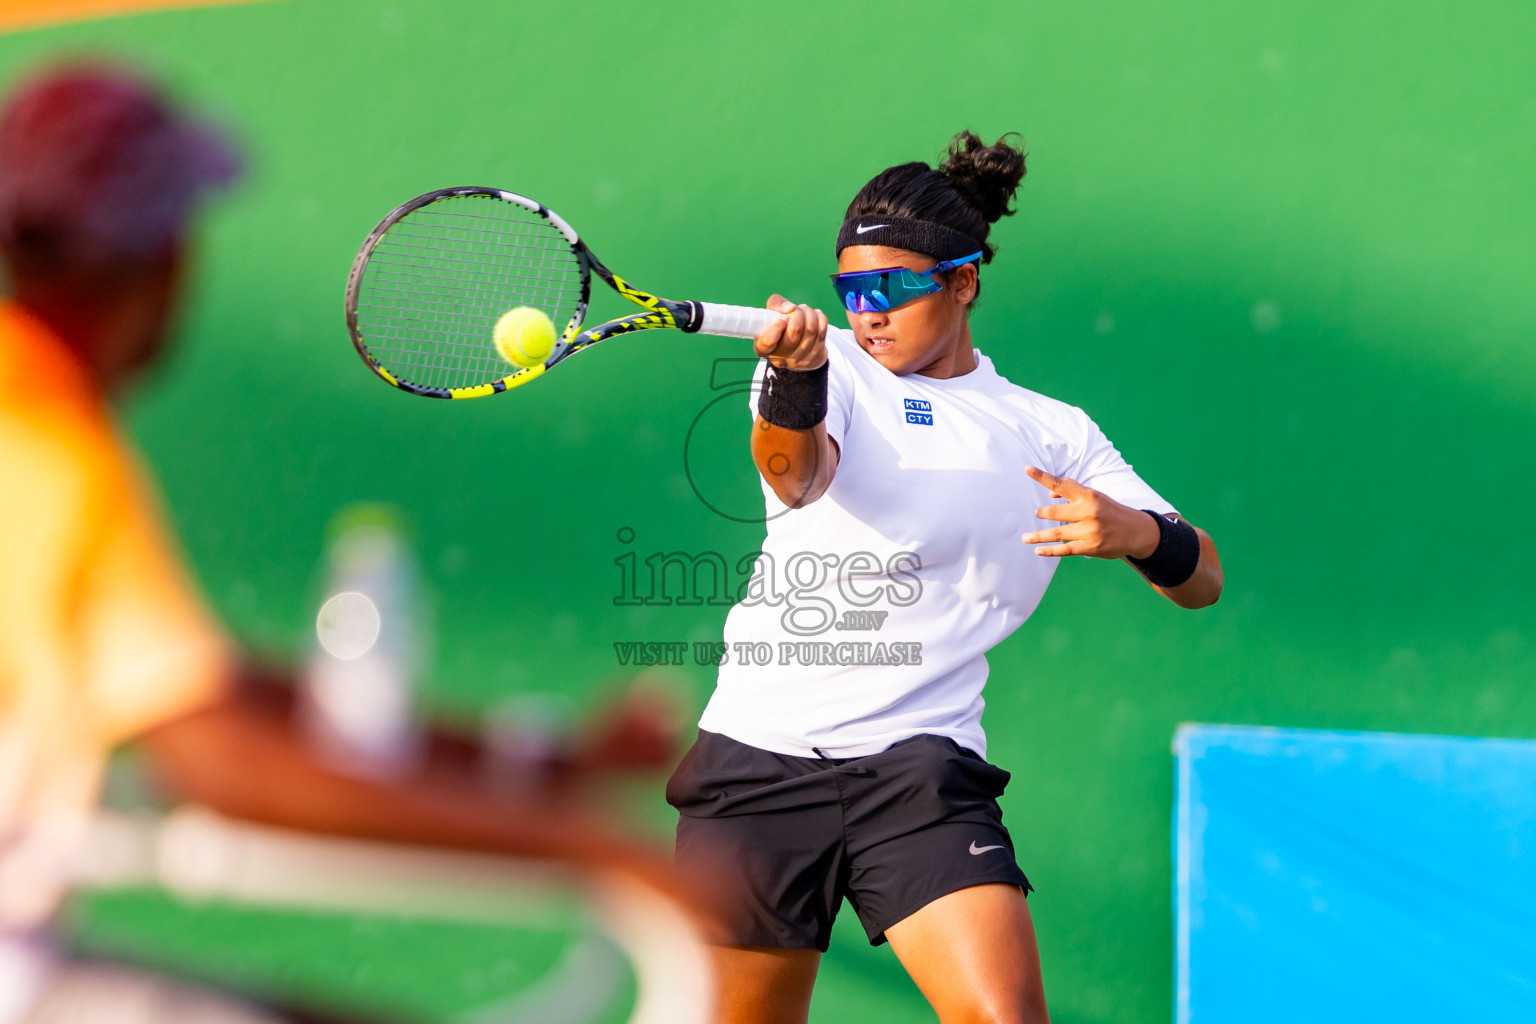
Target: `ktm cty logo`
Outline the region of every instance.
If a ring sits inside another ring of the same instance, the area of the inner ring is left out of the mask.
[[[933,425],[932,411],[930,402],[923,400],[908,398],[903,400],[906,422],[910,424],[927,425]]]

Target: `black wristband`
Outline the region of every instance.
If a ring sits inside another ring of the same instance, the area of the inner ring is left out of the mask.
[[[1158,546],[1151,555],[1144,559],[1127,557],[1127,561],[1145,576],[1152,585],[1164,588],[1176,587],[1186,582],[1194,573],[1200,557],[1200,540],[1194,528],[1182,520],[1147,510],[1143,510],[1157,522],[1160,533]]]
[[[789,429],[803,430],[811,428],[825,419],[827,411],[828,379],[828,362],[815,370],[801,371],[781,369],[768,365],[758,400],[758,413],[766,422]]]

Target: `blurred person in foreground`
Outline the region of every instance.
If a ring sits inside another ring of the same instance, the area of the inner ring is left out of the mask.
[[[291,690],[245,668],[200,601],[159,519],[150,489],[114,426],[108,401],[164,351],[186,279],[192,226],[201,201],[236,178],[239,162],[219,133],[186,117],[143,78],[110,66],[73,64],[39,74],[17,88],[0,112],[0,247],[9,293],[0,306],[0,1024],[71,1020],[212,1022],[274,1019],[267,1012],[126,968],[73,963],[57,951],[48,928],[68,884],[67,869],[90,823],[107,755],[114,746],[141,737],[161,775],[178,793],[229,815],[297,829],[567,861],[589,869],[618,868],[677,898],[690,890],[675,883],[667,856],[597,824],[568,788],[537,785],[488,790],[477,745],[436,735],[419,769],[402,779],[371,782],[330,772],[313,757],[294,726]],[[568,771],[657,765],[672,755],[664,723],[630,706],[597,725],[567,761]]]

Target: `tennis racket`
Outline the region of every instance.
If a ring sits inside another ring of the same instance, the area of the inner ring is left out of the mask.
[[[415,395],[454,399],[484,397],[526,384],[579,351],[616,335],[660,328],[752,339],[778,315],[766,309],[664,299],[639,289],[611,272],[557,214],[532,199],[493,188],[457,187],[425,193],[395,209],[371,232],[351,266],[346,293],[346,320],[354,347],[367,365],[387,383]],[[501,315],[519,306],[539,309],[564,328],[544,363],[521,369],[504,361],[493,344],[493,328]],[[593,274],[645,311],[582,330]]]
[[[76,887],[98,891],[154,885],[184,900],[314,912],[362,913],[552,929],[568,921],[577,930],[564,957],[524,991],[465,1018],[465,1024],[576,1024],[595,1019],[612,1020],[614,1004],[625,997],[626,977],[633,976],[636,988],[627,1024],[704,1024],[711,1018],[712,972],[707,948],[693,923],[662,895],[614,870],[593,874],[558,865],[493,855],[316,835],[231,820],[199,807],[184,807],[163,818],[99,811],[71,874]]]

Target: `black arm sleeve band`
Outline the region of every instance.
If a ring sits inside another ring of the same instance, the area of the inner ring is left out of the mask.
[[[1157,522],[1160,533],[1159,544],[1153,553],[1145,559],[1127,557],[1127,561],[1145,576],[1153,585],[1164,588],[1176,587],[1184,583],[1193,575],[1200,557],[1200,541],[1197,533],[1192,526],[1180,519],[1176,519],[1148,510],[1143,510]]]
[[[828,364],[824,363],[820,368],[808,371],[783,370],[771,366],[767,368],[758,401],[758,414],[767,422],[787,429],[806,430],[823,421],[826,417],[828,396]]]

